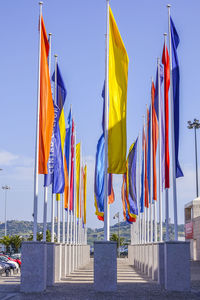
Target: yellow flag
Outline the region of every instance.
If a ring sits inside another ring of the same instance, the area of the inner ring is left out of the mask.
[[[59,120],[59,124],[60,132],[61,141],[62,153],[63,151],[64,145],[66,133],[65,120],[64,114],[64,110],[62,107],[62,109]]]
[[[87,187],[87,165],[85,165],[84,172],[84,224],[86,224],[86,201]]]
[[[80,144],[79,142],[76,146],[76,193],[77,209],[77,218],[79,218],[79,190],[80,174]]]
[[[109,10],[109,114],[108,137],[108,173],[122,174],[126,172],[126,120],[127,92],[128,70],[128,65],[129,59],[119,31],[110,7]]]

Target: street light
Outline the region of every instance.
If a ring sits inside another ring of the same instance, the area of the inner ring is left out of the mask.
[[[5,237],[7,234],[7,228],[6,213],[6,209],[7,195],[7,190],[8,190],[11,188],[7,185],[1,187],[3,188],[1,189],[5,190]]]
[[[188,125],[187,128],[189,129],[193,129],[194,127],[195,137],[195,151],[196,167],[196,194],[197,198],[199,196],[198,189],[198,169],[197,154],[197,146],[196,133],[196,129],[200,128],[200,125],[199,120],[195,119],[194,119],[193,123],[190,121],[188,121]]]
[[[119,212],[118,212],[114,215],[113,219],[118,218],[118,257],[120,257],[120,229],[119,216]]]

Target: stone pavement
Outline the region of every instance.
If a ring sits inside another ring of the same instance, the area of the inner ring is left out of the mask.
[[[129,265],[127,259],[118,259],[118,289],[116,292],[104,293],[98,293],[93,290],[93,260],[91,260],[90,264],[80,270],[76,271],[68,277],[64,278],[61,282],[56,283],[54,287],[48,288],[45,293],[37,294],[23,294],[19,292],[20,276],[16,275],[11,277],[0,277],[0,300],[34,300],[47,299],[49,300],[54,299],[58,300],[63,299],[72,299],[105,300],[119,299],[134,300],[148,300],[153,299],[158,300],[187,300],[200,299],[200,281],[196,280],[192,282],[192,289],[191,293],[167,292],[161,290],[158,284],[150,280],[145,276],[144,276],[139,273]]]

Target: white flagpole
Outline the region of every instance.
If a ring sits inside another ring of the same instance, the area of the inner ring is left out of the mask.
[[[82,185],[81,177],[81,173],[82,157],[82,143],[80,143],[80,163],[79,178],[79,214],[78,218],[79,216],[78,220],[79,230],[78,229],[79,233],[78,238],[79,244],[81,244],[81,220],[80,216],[81,212],[81,183]]]
[[[48,187],[46,186],[44,186],[44,205],[43,222],[43,241],[46,241],[46,237],[47,223],[47,209],[48,193]],[[52,34],[50,32],[49,34],[49,55],[48,60],[49,70],[49,74],[50,76],[51,68],[51,38]],[[44,176],[45,178],[45,175]]]
[[[34,178],[34,204],[33,211],[34,209],[33,215],[34,219],[33,234],[33,241],[37,241],[37,220],[38,200],[38,170],[39,150],[39,125],[40,105],[40,71],[41,51],[41,24],[42,8],[43,2],[39,2],[40,17],[40,21],[39,40],[38,60],[38,86],[37,105],[37,109],[36,128],[36,136],[35,155],[35,159]]]
[[[173,90],[173,86],[172,67],[172,59],[171,34],[170,15],[170,9],[171,5],[168,4],[167,6],[168,10],[168,29],[169,33],[168,34],[169,40],[169,44],[170,64],[170,92],[171,116],[171,135],[172,155],[172,168],[173,192],[174,212],[174,219],[175,237],[176,242],[178,239],[178,229],[177,210],[177,198],[176,179],[176,170],[175,151],[175,146],[174,127],[174,109]]]
[[[62,226],[63,224],[62,233],[62,242],[64,245],[65,241],[65,214],[64,199],[64,192],[62,195]]]
[[[140,134],[139,132],[138,139],[138,241],[139,245],[141,242],[141,228],[140,224],[141,220],[140,207],[140,174],[141,170],[140,163],[140,151],[141,153],[140,148]]]
[[[67,216],[67,239],[66,241],[68,245],[70,240],[69,236],[70,232],[69,226],[70,227],[69,225],[71,225],[71,213],[69,213],[69,209],[70,197],[70,188],[71,172],[71,137],[70,135],[69,144],[69,167],[68,165],[69,172],[68,176],[69,184],[68,201],[68,205]],[[72,108],[70,108],[71,112],[71,117],[72,115]],[[70,221],[69,223],[69,219],[70,217]]]
[[[52,193],[52,207],[51,222],[51,242],[54,242],[54,226],[55,212],[55,202],[54,195],[56,195]]]
[[[162,243],[163,239],[163,232],[162,207],[162,187],[161,189],[162,180],[161,163],[162,165],[161,159],[161,155],[162,151],[161,146],[162,148],[162,143],[161,138],[162,140],[161,131],[161,106],[160,101],[161,103],[161,96],[160,98],[161,92],[160,73],[160,60],[158,57],[157,61],[158,75],[158,103],[159,121],[159,190],[158,188],[159,194],[159,220],[160,236],[160,240]],[[157,242],[157,239],[154,241]]]
[[[153,145],[152,140],[153,142],[152,135],[153,135],[152,128],[152,112],[153,114],[152,105],[152,100],[151,102],[151,109],[150,118],[151,116],[150,123],[150,156],[150,241],[152,244],[153,238],[153,187],[152,183],[153,175],[152,177],[153,167],[153,153],[152,149]],[[151,78],[152,84],[153,82],[153,78]]]
[[[169,239],[169,201],[168,188],[166,188],[165,191],[165,211],[166,221],[165,219],[166,227],[166,241],[170,240]],[[164,43],[166,46],[166,38],[167,34],[165,32],[164,34]]]
[[[146,244],[147,240],[147,231],[146,233],[147,229],[146,231],[147,227],[147,221],[146,223],[147,219],[146,213],[145,200],[145,188],[144,189],[144,205],[143,220],[143,227],[144,233],[143,231],[144,240],[144,244]],[[146,164],[145,160],[146,150],[147,143],[145,141],[144,150],[144,184],[145,182],[145,168],[147,167]],[[145,131],[145,116],[143,117],[144,119],[144,133]],[[144,186],[145,187],[145,184]]]
[[[109,62],[109,0],[106,0],[107,6],[106,28],[106,36],[105,57],[105,112],[104,110],[105,116],[104,132],[105,140],[105,163],[104,184],[104,238],[105,242],[110,240],[109,231],[109,218],[108,191],[107,168],[108,170],[108,88],[109,90],[108,83],[108,78],[109,66],[108,68]]]

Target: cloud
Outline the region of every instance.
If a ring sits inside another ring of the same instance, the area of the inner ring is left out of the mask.
[[[9,166],[13,164],[19,157],[20,156],[11,153],[7,151],[1,150],[0,151],[0,166]]]

